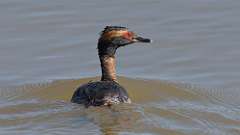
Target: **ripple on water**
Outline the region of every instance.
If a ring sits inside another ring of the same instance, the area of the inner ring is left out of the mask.
[[[89,78],[77,80],[59,80],[44,84],[33,84],[20,87],[1,90],[9,94],[3,94],[5,98],[1,98],[0,113],[0,128],[2,133],[11,134],[60,134],[73,133],[98,134],[102,133],[109,134],[136,134],[140,133],[149,134],[169,134],[173,135],[190,134],[225,134],[237,134],[239,131],[240,119],[239,114],[240,110],[232,105],[222,102],[220,102],[208,94],[187,85],[165,82],[167,81],[145,80],[119,77],[119,82],[125,86],[133,100],[133,104],[112,106],[111,108],[105,107],[91,107],[86,109],[83,106],[70,103],[69,100],[76,87],[91,80],[97,80],[98,78]]]

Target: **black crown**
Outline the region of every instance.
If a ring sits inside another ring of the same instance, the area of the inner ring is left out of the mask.
[[[101,33],[101,34],[115,30],[127,30],[127,28],[126,27],[118,26],[106,26],[102,32]]]

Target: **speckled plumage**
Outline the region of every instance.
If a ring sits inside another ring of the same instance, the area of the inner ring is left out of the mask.
[[[79,87],[75,92],[71,100],[72,102],[80,104],[84,104],[86,107],[90,106],[109,105],[121,103],[129,103],[131,102],[125,89],[116,82],[112,81],[98,81],[96,82],[90,82]]]

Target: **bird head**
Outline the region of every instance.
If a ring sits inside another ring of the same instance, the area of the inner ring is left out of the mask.
[[[124,27],[116,26],[106,26],[104,30],[101,32],[100,37],[98,41],[98,47],[99,55],[105,55],[114,56],[115,52],[116,52],[117,48],[128,45],[138,42],[146,43],[150,43],[151,41],[150,39],[141,37],[132,31],[129,31],[128,28]]]

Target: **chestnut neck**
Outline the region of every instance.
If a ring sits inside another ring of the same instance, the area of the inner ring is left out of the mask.
[[[113,81],[117,82],[116,71],[116,62],[114,54],[113,56],[105,55],[99,55],[100,60],[101,64],[102,74],[101,81]]]

